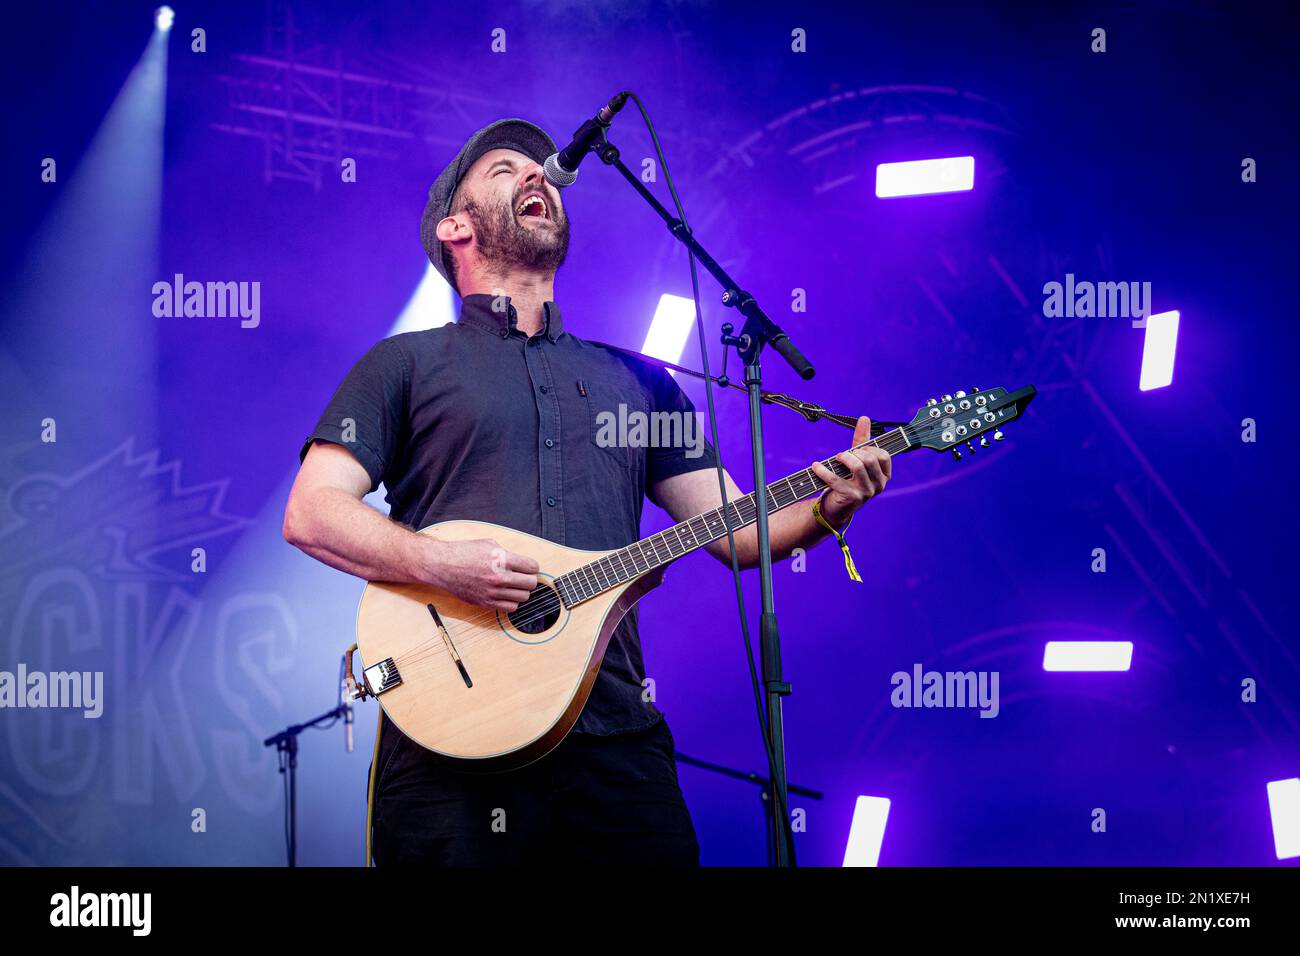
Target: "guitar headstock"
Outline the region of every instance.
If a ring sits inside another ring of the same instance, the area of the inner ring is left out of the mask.
[[[982,391],[973,387],[969,394],[964,391],[930,400],[921,408],[908,426],[907,438],[912,444],[942,452],[951,450],[958,461],[963,456],[960,446],[966,445],[971,453],[977,440],[981,447],[990,447],[990,441],[1000,441],[1005,437],[1000,428],[1018,417],[1037,393],[1032,385],[1011,392],[1001,387]]]

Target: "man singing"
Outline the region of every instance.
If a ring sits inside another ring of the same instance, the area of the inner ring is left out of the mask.
[[[354,364],[305,443],[284,519],[284,538],[321,562],[369,581],[430,584],[485,608],[513,612],[538,584],[538,563],[487,540],[442,542],[413,531],[444,519],[476,519],[518,529],[570,547],[602,551],[638,541],[643,500],[647,497],[679,521],[721,505],[714,448],[608,447],[597,439],[597,414],[626,409],[694,415],[693,405],[664,370],[572,335],[554,300],[554,276],[566,257],[570,229],[560,194],[544,179],[541,164],[557,147],[542,129],[519,119],[504,119],[477,131],[432,184],[421,224],[421,239],[430,261],[463,298],[458,323],[380,340]],[[372,839],[376,864],[492,865],[533,864],[698,865],[698,842],[676,778],[673,738],[659,709],[642,699],[643,666],[635,612],[624,617],[613,636],[585,708],[569,736],[550,754],[522,770],[482,776],[449,769],[386,720],[378,752]],[[864,502],[884,489],[892,471],[888,453],[868,447],[838,457],[852,472],[846,480],[817,463],[813,468],[827,486],[819,505],[829,524],[841,529]],[[827,534],[807,505],[794,505],[770,516],[773,558],[813,545]],[[741,567],[757,565],[755,530],[751,527],[734,534]],[[392,521],[361,501],[383,483]],[[708,549],[730,566],[725,537]],[[869,422],[862,418],[853,445],[869,438]],[[729,501],[743,494],[727,474]]]

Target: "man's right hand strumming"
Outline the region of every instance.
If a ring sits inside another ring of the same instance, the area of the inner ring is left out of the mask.
[[[432,541],[429,582],[466,602],[506,612],[513,612],[538,585],[539,564],[533,558],[508,551],[492,539],[476,539],[467,541]]]
[[[534,559],[507,551],[493,540],[442,541],[420,534],[392,521],[361,500],[372,487],[371,478],[349,451],[338,445],[320,441],[310,448],[291,491],[283,528],[285,539],[327,565],[369,581],[432,584],[471,604],[511,613],[537,587],[539,566]]]

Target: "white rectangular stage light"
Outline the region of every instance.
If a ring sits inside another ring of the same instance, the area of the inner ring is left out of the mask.
[[[849,836],[842,866],[847,867],[877,867],[890,806],[889,798],[858,796],[856,802]]]
[[[1131,666],[1133,643],[1128,641],[1049,641],[1045,646],[1043,664],[1044,671],[1096,672],[1109,671],[1128,671]]]
[[[876,173],[876,196],[883,199],[973,190],[974,172],[974,156],[961,156],[957,157],[877,164]]]

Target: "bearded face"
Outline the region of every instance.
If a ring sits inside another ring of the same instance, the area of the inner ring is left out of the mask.
[[[557,191],[540,177],[534,163],[530,173],[527,168],[511,169],[506,163],[498,163],[495,174],[489,172],[487,188],[478,190],[465,201],[464,210],[473,223],[478,253],[489,263],[505,270],[514,267],[547,271],[556,271],[566,259],[569,241],[569,225]]]

